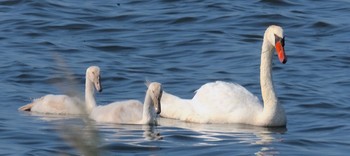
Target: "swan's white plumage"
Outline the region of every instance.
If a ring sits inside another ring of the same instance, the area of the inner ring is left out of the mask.
[[[96,122],[117,123],[121,123],[130,124],[135,123],[141,120],[142,119],[143,105],[140,101],[134,100],[129,100],[125,101],[122,101],[114,102],[110,104],[103,106],[98,106],[93,109],[90,115],[90,118],[95,120]]]
[[[199,88],[196,93],[192,100],[192,104],[195,110],[202,114],[207,114],[205,118],[200,119],[202,123],[234,123],[245,120],[250,120],[258,111],[262,111],[262,106],[259,101],[258,98],[251,93],[243,87],[241,85],[219,81],[216,82],[208,83]]]
[[[135,100],[129,100],[116,102],[106,105],[102,106],[98,106],[92,109],[90,116],[90,118],[98,122],[110,123],[129,124],[154,124],[156,119],[156,113],[160,114],[160,99],[162,95],[162,89],[161,84],[156,82],[150,83],[146,92],[144,104],[139,101]]]
[[[66,95],[54,95],[50,94],[37,99],[35,99],[31,104],[32,106],[31,111],[34,112],[56,114],[63,114],[61,115],[70,114],[82,114],[82,108],[78,108],[83,106],[83,101],[76,97],[70,97]]]
[[[182,99],[168,93],[164,92],[162,100],[162,111],[161,116],[165,117],[178,119],[190,122],[205,123],[237,123],[244,120],[251,120],[253,116],[258,113],[255,111],[262,111],[263,108],[258,99],[258,98],[251,93],[239,84],[225,82],[219,81],[208,83],[199,88],[196,92],[195,96],[190,100],[186,99]]]
[[[191,100],[186,99],[182,99],[178,97],[163,91],[163,94],[161,99],[162,109],[161,116],[164,117],[182,120],[185,121],[190,121],[193,116],[196,116],[196,112],[194,111],[192,106],[191,104]]]
[[[286,63],[286,57],[284,53],[284,41],[283,30],[280,26],[271,25],[265,32],[261,52],[260,81],[263,100],[263,104],[259,102],[258,98],[240,85],[233,83],[224,82],[220,81],[208,83],[199,88],[192,99],[182,99],[168,93],[164,92],[163,97],[161,101],[163,109],[161,115],[163,117],[177,119],[189,122],[204,123],[238,123],[255,125],[260,126],[285,126],[286,122],[286,118],[283,107],[279,104],[273,87],[271,70],[272,72],[271,63],[273,54],[273,50],[275,47],[279,58],[282,63]]]
[[[77,97],[73,97],[65,95],[57,95],[49,94],[37,99],[33,100],[33,102],[23,106],[18,109],[24,111],[29,111],[38,113],[51,114],[59,114],[66,115],[70,114],[75,115],[89,113],[92,107],[95,107],[96,104],[94,96],[94,90],[102,91],[102,87],[100,81],[100,68],[96,66],[90,66],[86,71],[85,95],[85,101],[84,101]]]

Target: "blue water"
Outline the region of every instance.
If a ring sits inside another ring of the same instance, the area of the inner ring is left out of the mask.
[[[345,0],[318,1],[308,0],[265,0],[243,1],[214,0],[194,1],[152,0],[147,1],[135,0],[123,1],[115,0],[95,1],[45,0],[2,0],[0,4],[0,86],[1,90],[0,129],[0,155],[173,155],[347,155],[350,150],[350,69],[350,2]],[[273,59],[273,75],[277,94],[287,113],[288,121],[286,128],[266,128],[242,125],[193,124],[172,120],[166,120],[158,126],[99,124],[78,118],[36,115],[17,111],[17,108],[29,102],[33,99],[50,93],[57,94],[83,92],[85,69],[91,65],[97,65],[101,67],[104,91],[96,95],[98,104],[104,105],[117,100],[132,99],[142,100],[146,89],[144,82],[148,80],[161,82],[165,90],[183,98],[191,98],[196,90],[204,83],[219,80],[239,83],[260,98],[259,71],[260,51],[263,33],[267,26],[275,23],[283,27],[286,35],[285,48],[288,59],[287,64],[279,64],[277,57]]]

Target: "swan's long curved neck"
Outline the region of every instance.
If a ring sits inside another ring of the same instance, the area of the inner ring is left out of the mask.
[[[276,107],[277,103],[277,99],[274,88],[272,80],[272,61],[273,49],[272,45],[268,43],[267,39],[264,36],[264,41],[263,41],[261,57],[260,74],[260,78],[261,92],[264,104],[264,110],[271,110],[271,109]]]
[[[86,77],[85,86],[85,99],[86,109],[87,113],[90,113],[95,106],[96,108],[96,103],[94,95],[94,87],[92,82]]]
[[[148,92],[148,90],[145,97],[144,104],[142,118],[141,123],[144,124],[149,124],[153,122],[154,119],[155,121],[155,111],[153,106],[152,99]]]

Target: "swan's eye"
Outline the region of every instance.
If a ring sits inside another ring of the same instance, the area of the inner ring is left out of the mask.
[[[285,45],[285,38],[284,36],[281,40],[281,44],[283,48]]]
[[[280,42],[283,48],[285,44],[285,37],[282,38],[274,34],[275,38],[275,44],[278,42]]]

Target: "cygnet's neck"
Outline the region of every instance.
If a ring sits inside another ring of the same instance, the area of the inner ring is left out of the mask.
[[[96,108],[96,103],[94,95],[94,86],[93,82],[90,81],[86,75],[85,88],[85,97],[86,109],[87,113],[90,113],[95,106]]]
[[[144,124],[153,124],[154,121],[155,123],[155,118],[156,114],[154,108],[152,99],[148,92],[147,90],[144,102],[143,113],[141,123]]]

